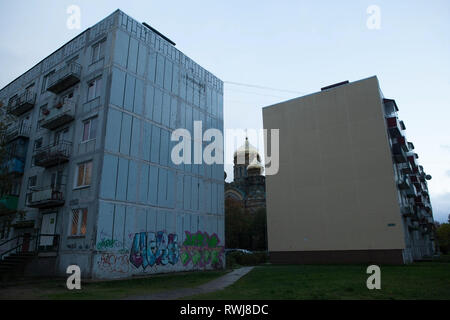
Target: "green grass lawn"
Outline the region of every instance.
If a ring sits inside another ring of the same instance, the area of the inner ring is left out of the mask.
[[[402,266],[381,266],[381,290],[369,290],[366,286],[366,282],[369,275],[365,273],[367,266],[357,265],[289,265],[283,266],[267,265],[255,267],[251,272],[232,285],[223,290],[213,293],[194,296],[186,299],[320,299],[450,299],[450,259],[442,259],[441,261],[423,262]]]
[[[195,272],[155,275],[144,278],[87,283],[82,281],[81,290],[73,290],[69,291],[66,287],[66,279],[50,280],[4,288],[0,288],[0,299],[119,299],[136,295],[144,295],[169,290],[194,287],[210,281],[225,274],[225,271],[204,271],[202,272]]]

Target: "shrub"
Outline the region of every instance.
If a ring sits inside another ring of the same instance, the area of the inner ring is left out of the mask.
[[[227,254],[226,259],[227,268],[232,268],[238,266],[252,266],[268,262],[268,256],[266,252],[245,253],[237,251],[234,251]]]

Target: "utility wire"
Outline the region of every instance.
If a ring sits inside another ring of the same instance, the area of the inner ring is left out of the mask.
[[[230,91],[243,93],[248,94],[258,95],[260,96],[271,97],[283,99],[286,99],[286,97],[274,95],[268,94],[266,94],[255,92],[246,91],[234,89],[226,89]]]
[[[224,81],[225,84],[229,84],[232,85],[249,87],[267,90],[277,91],[290,93],[301,94],[305,94],[304,92],[294,91],[292,90],[280,89],[268,87],[258,85],[241,83],[229,81]]]

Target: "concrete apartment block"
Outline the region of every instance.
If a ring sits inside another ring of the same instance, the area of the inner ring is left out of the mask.
[[[431,256],[434,250],[433,220],[425,173],[422,167],[418,165],[412,143],[406,141],[403,121],[398,120],[396,101],[384,98],[376,76],[351,83],[346,82],[324,88],[319,92],[263,108],[264,129],[280,128],[280,164],[278,174],[266,176],[268,223],[268,244],[272,263],[384,263],[401,264]]]
[[[79,265],[85,278],[117,278],[138,274],[224,267],[224,193],[223,164],[173,164],[170,155],[172,147],[171,134],[176,128],[186,128],[193,134],[193,121],[202,121],[203,131],[213,127],[223,131],[223,82],[176,49],[173,42],[149,26],[138,22],[118,10],[67,43],[0,91],[0,96],[10,121],[9,131],[13,136],[9,145],[18,144],[22,153],[10,158],[19,163],[15,178],[15,189],[2,196],[18,200],[13,209],[24,211],[25,215],[9,221],[6,214],[0,216],[0,223],[6,226],[0,244],[10,239],[18,239],[0,246],[0,253],[34,252],[34,257],[26,269],[26,273],[65,275],[67,265]],[[13,133],[24,128],[25,134]],[[17,243],[24,244],[14,250]]]

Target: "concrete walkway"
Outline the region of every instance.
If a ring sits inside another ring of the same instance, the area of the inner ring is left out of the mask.
[[[125,298],[125,300],[173,300],[194,295],[208,293],[216,291],[221,290],[234,283],[253,269],[253,267],[242,267],[227,274],[223,276],[206,283],[194,288],[185,288],[155,293],[147,295],[133,296]]]

